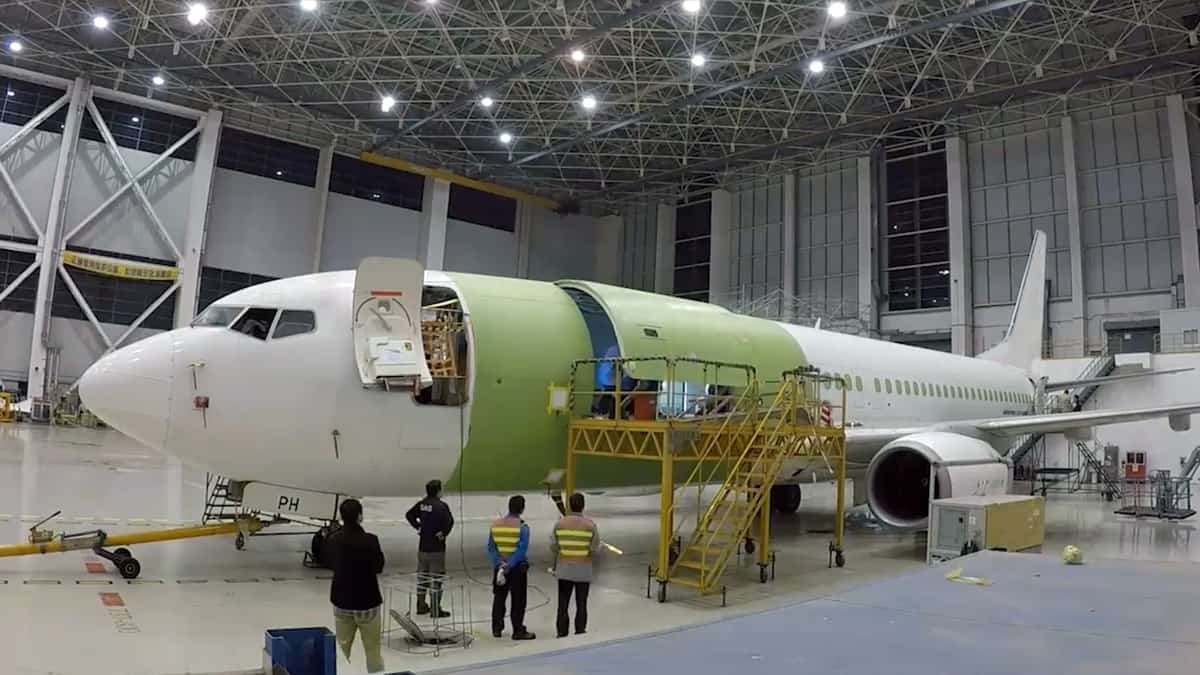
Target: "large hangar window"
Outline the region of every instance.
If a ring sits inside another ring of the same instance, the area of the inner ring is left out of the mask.
[[[275,277],[266,276],[212,267],[202,267],[201,274],[198,304],[198,311],[202,311],[217,300],[236,291],[252,286],[274,280]]]
[[[944,142],[939,142],[889,151],[885,160],[885,210],[884,237],[886,260],[885,272],[889,309],[895,311],[949,307],[949,241],[946,164]]]
[[[74,267],[68,267],[71,278],[98,321],[118,325],[130,325],[172,285],[172,281],[115,277]],[[87,321],[86,315],[62,277],[55,281],[51,304],[52,316]],[[175,304],[173,298],[167,298],[147,317],[140,327],[148,329],[169,330],[173,327]],[[74,246],[67,247],[73,251],[165,266],[175,266],[172,261]]]
[[[421,210],[424,190],[424,177],[417,174],[397,170],[363,161],[346,155],[335,154],[332,161],[329,188],[332,192],[418,211]]]
[[[703,200],[679,206],[676,211],[673,292],[674,296],[703,301],[708,301],[710,276],[711,200],[709,196],[705,196]]]
[[[0,291],[6,289],[24,273],[35,260],[35,254],[29,252],[0,249]],[[27,277],[20,286],[12,290],[0,303],[0,310],[25,313],[33,313],[36,299],[37,272],[34,272]],[[1,237],[7,240],[19,238],[11,237]],[[33,243],[22,238],[22,243]]]
[[[22,126],[31,120],[43,110],[65,94],[64,90],[19,80],[0,77],[0,122],[18,126]],[[40,130],[61,134],[66,108],[65,104],[54,116],[39,126]]]
[[[289,142],[224,126],[221,133],[216,162],[218,167],[310,187],[315,187],[319,153],[316,148]]]
[[[447,214],[449,218],[509,232],[515,232],[517,203],[513,199],[496,195],[456,184],[451,184]]]
[[[196,127],[195,120],[132,106],[126,104],[95,97],[95,105],[118,146],[124,147],[155,154],[161,154]],[[103,137],[90,112],[81,119],[81,138],[103,143]],[[198,137],[194,137],[171,155],[177,159],[194,161]]]

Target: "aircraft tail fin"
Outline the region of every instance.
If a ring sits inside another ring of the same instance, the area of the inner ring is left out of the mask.
[[[1004,338],[1000,343],[977,356],[982,359],[1013,366],[1030,371],[1035,360],[1041,356],[1043,349],[1045,302],[1046,254],[1046,235],[1041,231],[1036,231],[1028,260],[1012,316]]]

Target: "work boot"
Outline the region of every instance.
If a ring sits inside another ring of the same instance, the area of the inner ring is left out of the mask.
[[[417,605],[417,615],[425,615],[430,613],[430,606],[422,600],[418,600]]]
[[[514,632],[512,639],[515,641],[533,640],[536,639],[536,635],[528,630],[523,630],[519,632]]]
[[[433,609],[431,613],[434,618],[447,618],[451,616],[451,613],[440,608],[435,608],[437,609]]]

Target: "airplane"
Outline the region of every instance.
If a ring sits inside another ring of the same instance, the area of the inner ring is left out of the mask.
[[[85,406],[113,428],[185,462],[236,480],[243,503],[286,518],[333,519],[340,496],[375,497],[419,495],[426,481],[438,477],[450,492],[497,493],[545,490],[547,477],[564,464],[566,420],[547,412],[548,386],[568,382],[573,361],[598,357],[616,345],[622,358],[672,353],[721,362],[748,363],[767,375],[809,365],[836,376],[847,390],[846,429],[849,474],[854,477],[856,503],[866,502],[878,520],[897,529],[925,527],[930,498],[1008,492],[1011,469],[1003,456],[1022,433],[1083,432],[1093,427],[1168,416],[1173,430],[1186,430],[1200,403],[1033,415],[1037,385],[1031,370],[1042,349],[1046,236],[1037,231],[1007,334],[998,345],[973,358],[736,314],[715,305],[585,281],[548,282],[428,270],[412,259],[366,258],[356,270],[303,275],[248,287],[217,300],[186,327],[148,337],[102,357],[81,376],[78,389]],[[579,469],[581,489],[658,489],[657,468],[644,462],[597,462]],[[819,469],[799,460],[772,489],[772,504],[784,511],[800,507],[800,483]]]

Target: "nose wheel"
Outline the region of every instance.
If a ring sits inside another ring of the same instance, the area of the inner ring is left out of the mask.
[[[92,549],[95,554],[107,560],[112,563],[122,578],[129,580],[135,579],[139,577],[141,570],[140,562],[134,557],[129,549],[122,547],[110,551],[98,546]]]
[[[240,551],[245,549],[246,541],[245,535],[239,532],[236,536],[234,544],[235,544],[235,549]]]

